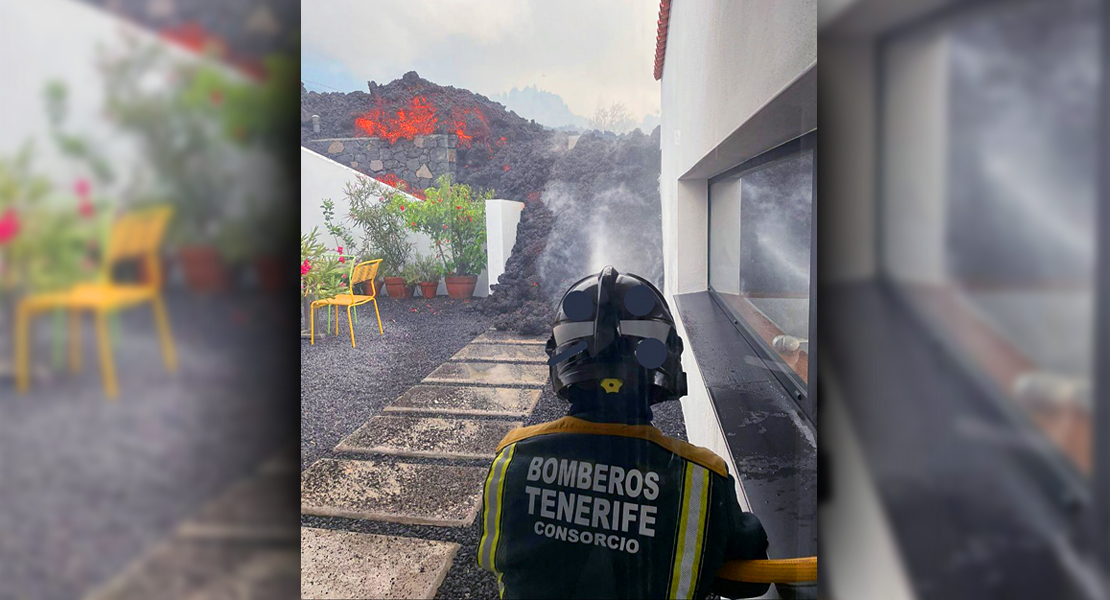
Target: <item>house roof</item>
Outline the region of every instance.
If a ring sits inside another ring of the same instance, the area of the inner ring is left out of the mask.
[[[654,78],[659,81],[663,75],[664,60],[666,51],[669,17],[669,13],[672,0],[661,0],[660,5],[659,18],[657,22],[657,41],[654,68]]]

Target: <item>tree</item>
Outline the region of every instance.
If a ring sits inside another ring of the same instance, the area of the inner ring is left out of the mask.
[[[590,122],[592,128],[604,131],[611,131],[617,133],[623,133],[631,130],[636,126],[636,122],[626,105],[617,101],[607,108],[599,106]]]

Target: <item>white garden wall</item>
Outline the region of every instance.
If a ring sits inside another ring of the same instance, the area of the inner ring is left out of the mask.
[[[320,155],[306,148],[301,147],[301,160],[300,229],[302,233],[311,232],[314,227],[318,228],[321,241],[332,247],[337,243],[327,231],[321,207],[323,199],[329,198],[334,202],[337,219],[349,213],[349,204],[345,195],[345,188],[347,183],[365,175]],[[414,251],[426,255],[432,252],[432,243],[430,238],[424,234],[411,232],[408,239],[414,244]],[[489,283],[488,270],[483,270],[478,279],[475,290],[475,296],[487,296],[489,291]],[[446,294],[445,283],[441,280],[438,292],[439,296]],[[409,196],[414,203],[419,201],[415,197]],[[511,251],[512,242],[508,242]]]

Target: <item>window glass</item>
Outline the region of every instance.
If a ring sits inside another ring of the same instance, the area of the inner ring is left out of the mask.
[[[884,57],[884,134],[883,243],[885,267],[928,321],[959,348],[971,367],[1003,391],[1083,472],[1091,469],[1091,357],[1092,353],[1099,64],[1098,3],[1092,0],[1017,2],[973,11],[891,41]]]
[[[813,150],[804,150],[714,182],[710,190],[710,286],[764,343],[775,352],[793,375],[804,383],[808,379],[810,262]]]

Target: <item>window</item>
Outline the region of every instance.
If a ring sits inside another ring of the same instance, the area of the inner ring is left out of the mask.
[[[935,332],[957,352],[965,366],[1013,410],[1048,437],[1079,472],[1090,472],[1092,460],[1091,381],[1093,345],[1099,58],[1099,4],[1093,0],[1040,1],[998,4],[952,13],[885,41],[882,56],[883,131],[880,246],[884,273]]]
[[[761,358],[793,395],[801,401],[806,399],[811,370],[809,362],[812,331],[811,284],[815,132],[767,152],[710,180],[709,195],[709,286],[715,299],[742,324],[749,338],[765,355]]]

